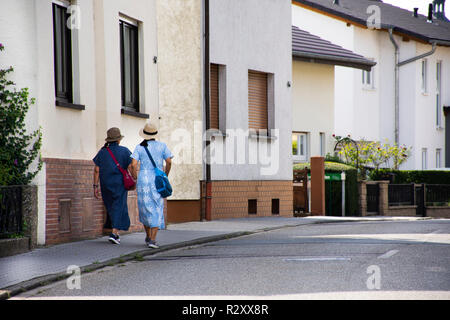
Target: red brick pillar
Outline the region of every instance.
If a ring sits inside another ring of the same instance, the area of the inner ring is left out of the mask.
[[[325,176],[324,157],[315,156],[311,158],[311,215],[325,215]]]

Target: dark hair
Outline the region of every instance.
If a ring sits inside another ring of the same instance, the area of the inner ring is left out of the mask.
[[[154,141],[155,139],[144,139],[140,144],[141,146],[146,147],[148,146],[148,141],[152,141],[152,140]]]
[[[108,147],[112,144],[117,143],[117,141],[113,141],[111,142],[106,142],[103,147],[103,148],[107,148]]]

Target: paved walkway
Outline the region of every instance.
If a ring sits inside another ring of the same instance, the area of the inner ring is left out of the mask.
[[[23,290],[31,289],[52,281],[63,279],[68,276],[67,271],[68,266],[73,265],[79,266],[84,271],[94,270],[108,265],[134,259],[157,252],[239,236],[286,227],[317,223],[374,220],[409,220],[421,218],[406,218],[372,217],[363,218],[351,217],[311,217],[301,218],[265,217],[246,218],[219,220],[203,222],[193,222],[174,224],[169,225],[166,230],[159,231],[157,239],[161,247],[160,249],[148,249],[145,244],[145,234],[141,232],[121,235],[121,245],[113,245],[108,242],[106,237],[39,248],[27,253],[8,257],[0,258],[0,298],[6,291],[13,295]]]

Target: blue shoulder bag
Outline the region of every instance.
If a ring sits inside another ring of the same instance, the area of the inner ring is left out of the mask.
[[[152,163],[154,167],[155,175],[155,185],[157,190],[160,194],[162,198],[166,198],[172,195],[172,188],[168,178],[165,172],[164,172],[157,167],[150,153],[147,148],[148,147],[144,147],[145,151],[147,152],[148,156]]]

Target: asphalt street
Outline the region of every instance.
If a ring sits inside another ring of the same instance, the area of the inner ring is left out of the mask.
[[[379,221],[315,224],[286,228],[160,253],[81,275],[79,279],[71,278],[18,295],[13,299],[34,298],[99,298],[164,297],[169,299],[246,297],[276,299],[450,299],[450,220],[436,220],[404,221]]]

